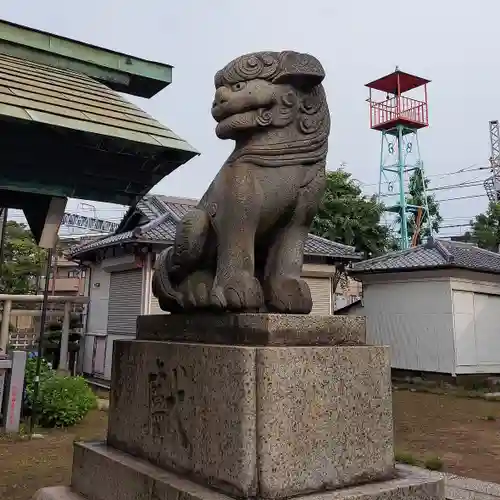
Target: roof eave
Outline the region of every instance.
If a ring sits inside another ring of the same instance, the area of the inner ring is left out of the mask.
[[[374,269],[362,269],[364,270],[349,269],[348,272],[350,275],[357,276],[366,275],[387,274],[391,274],[409,272],[413,272],[434,270],[455,269],[460,267],[452,264],[443,264],[445,265],[416,267],[400,268]]]
[[[136,96],[150,98],[172,83],[172,65],[151,61],[81,42],[57,35],[1,20],[0,21],[0,53],[22,58],[36,63],[47,64],[54,67],[76,71],[87,75],[104,83],[114,90]]]
[[[407,268],[397,268],[369,270],[356,270],[352,269],[348,270],[349,274],[353,276],[371,275],[380,274],[392,274],[408,272],[430,271],[435,270],[464,270],[486,274],[500,275],[500,269],[497,271],[490,269],[475,267],[471,267],[449,263],[444,265]]]
[[[170,246],[174,243],[168,240],[155,240],[144,238],[136,238],[132,236],[132,237],[125,239],[108,243],[104,245],[93,247],[95,248],[84,249],[80,251],[72,253],[68,253],[69,258],[73,259],[77,259],[81,260],[83,258],[92,256],[93,254],[105,249],[126,244],[134,244],[136,243],[146,245],[156,245],[165,247]]]
[[[339,262],[337,261],[348,262],[352,262],[353,260],[357,260],[361,261],[363,257],[359,256],[345,256],[330,254],[319,253],[309,252],[304,252],[304,255],[310,257],[317,257],[329,259],[329,260]]]

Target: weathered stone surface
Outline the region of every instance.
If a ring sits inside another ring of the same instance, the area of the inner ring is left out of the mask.
[[[196,207],[185,215],[178,226],[174,246],[164,251],[157,260],[153,283],[153,292],[163,310],[174,312],[198,309],[241,312],[309,313],[313,307],[309,286],[301,277],[305,241],[325,188],[325,169],[330,123],[328,107],[322,82],[325,76],[323,66],[311,55],[285,51],[246,54],[234,60],[216,74],[212,115],[217,122],[216,133],[219,138],[235,140],[235,148]]]
[[[169,500],[180,498],[184,500],[233,500],[233,498],[219,493],[174,474],[162,470],[148,463],[98,443],[94,444],[77,444],[75,452],[72,489],[66,487],[44,488],[35,495],[34,500]],[[305,497],[295,497],[300,500],[444,500],[444,482],[439,476],[422,473],[398,465],[393,479]]]
[[[257,490],[255,428],[256,382],[255,378],[256,350],[250,348],[162,342],[132,341],[115,341],[115,345],[109,415],[108,443],[116,448],[149,460],[159,466],[200,477],[208,484],[236,494],[242,492],[254,495]]]
[[[137,324],[137,339],[142,340],[165,340],[238,345],[274,345],[278,346],[311,345],[364,344],[366,339],[366,322],[364,317],[344,316],[285,315],[279,314],[228,314],[223,315],[211,314],[164,314],[139,316]]]
[[[360,346],[331,348],[303,348],[299,347],[259,349],[257,357],[257,414],[259,495],[265,498],[285,497],[382,479],[392,476],[394,464],[392,408],[390,370],[388,351],[386,347]]]
[[[376,346],[254,347],[143,341],[116,341],[109,418],[108,443],[116,448],[188,476],[234,496],[280,498],[385,478],[393,472],[391,385],[388,348]]]
[[[70,487],[64,486],[56,486],[54,487],[49,487],[43,488],[37,491],[33,497],[33,500],[86,500],[82,496],[72,491]]]

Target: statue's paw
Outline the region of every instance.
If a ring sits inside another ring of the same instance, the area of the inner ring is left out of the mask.
[[[247,274],[241,274],[230,278],[223,283],[218,282],[213,288],[211,294],[211,303],[214,308],[220,310],[227,310],[237,312],[250,312],[259,310],[263,304],[263,293],[259,281],[254,277]]]
[[[153,294],[158,300],[159,305],[161,309],[167,312],[177,312],[182,309],[182,295],[171,286],[167,271],[160,269],[155,271],[152,282],[152,290]]]
[[[211,307],[210,288],[204,283],[197,283],[192,285],[187,292],[183,294],[183,301],[185,310],[194,309],[200,309],[207,308]]]
[[[182,301],[185,310],[194,309],[199,309],[211,307],[211,301],[210,294],[213,281],[213,274],[203,271],[196,271],[189,276],[180,284],[178,289],[183,298]]]
[[[181,301],[177,299],[174,299],[170,297],[163,297],[158,299],[158,303],[161,309],[166,312],[175,313],[179,313],[183,311],[183,307]]]
[[[304,280],[300,279],[282,277],[270,280],[265,287],[266,293],[266,306],[270,312],[294,314],[310,314],[313,304],[310,290],[308,285]]]

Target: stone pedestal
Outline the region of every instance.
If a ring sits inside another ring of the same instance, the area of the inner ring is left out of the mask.
[[[38,498],[68,498],[69,491],[82,495],[89,500],[170,499],[182,494],[198,497],[280,499],[329,491],[332,499],[378,497],[441,499],[444,495],[441,482],[394,466],[390,365],[387,347],[364,345],[364,322],[360,318],[261,315],[185,316],[168,315],[141,317],[138,322],[138,340],[115,342],[107,443],[76,445],[71,489],[40,490]]]

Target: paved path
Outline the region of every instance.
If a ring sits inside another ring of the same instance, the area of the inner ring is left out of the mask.
[[[446,487],[445,487],[446,499],[455,500],[496,500],[500,499],[500,484],[481,481],[474,479],[448,474],[444,474]]]
[[[425,472],[431,475],[438,475],[444,478],[445,482],[445,495],[447,500],[500,500],[500,484],[482,481],[470,478],[455,475],[447,473],[432,472],[425,469],[418,468],[419,472]]]

